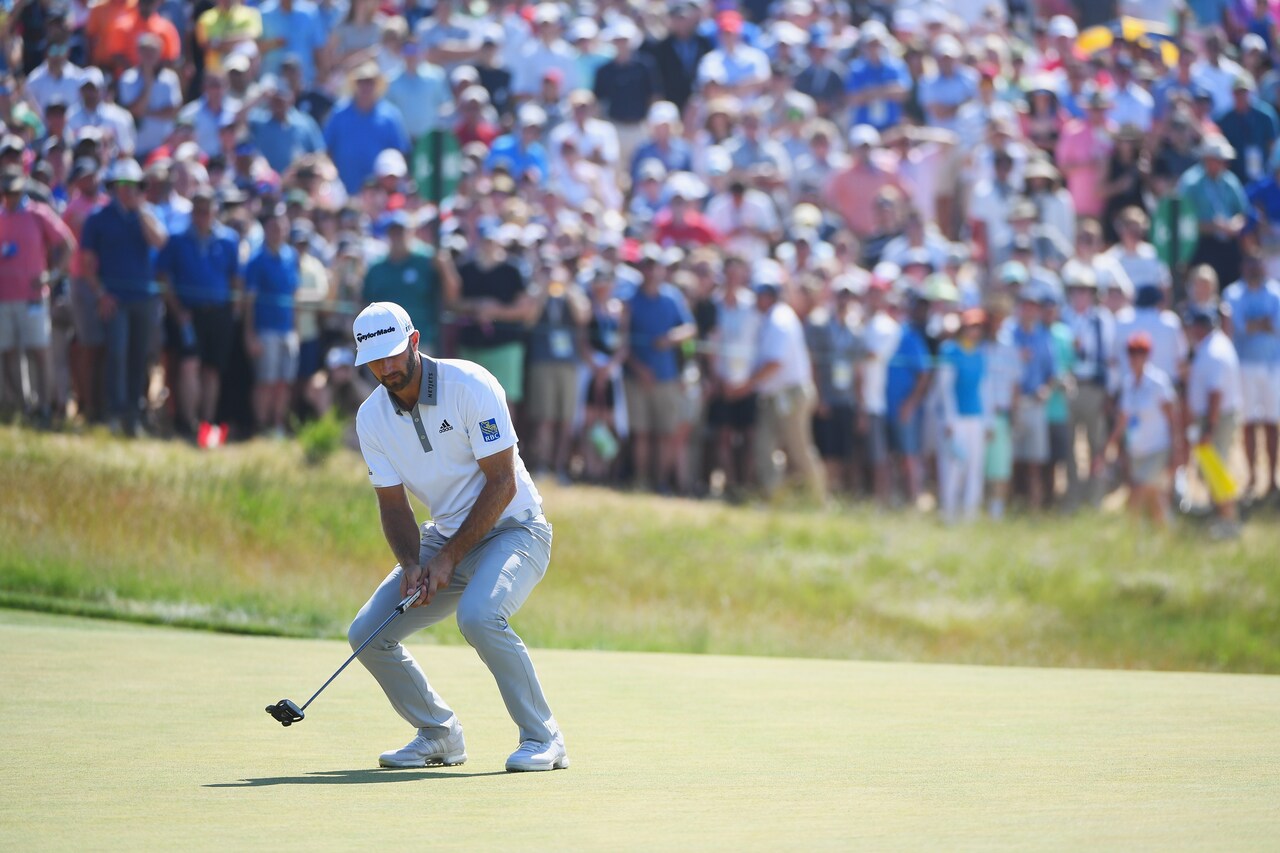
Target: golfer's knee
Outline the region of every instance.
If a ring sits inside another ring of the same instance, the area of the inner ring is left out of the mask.
[[[505,619],[498,614],[481,607],[460,607],[457,613],[457,622],[460,632],[467,641],[473,645],[484,637],[486,633],[496,630],[500,631],[505,625]]]
[[[362,618],[362,615],[358,615],[349,626],[347,634],[348,641],[353,651],[368,639],[372,626],[366,625],[366,620]],[[362,652],[362,656],[368,655],[376,644],[372,643]]]

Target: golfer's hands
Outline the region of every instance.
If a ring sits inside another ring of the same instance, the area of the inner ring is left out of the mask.
[[[451,581],[454,568],[454,562],[443,554],[437,554],[422,568],[423,576],[421,582],[425,594],[416,601],[414,606],[422,606],[431,602],[439,590],[447,588]]]
[[[400,595],[402,600],[409,595],[416,589],[422,586],[422,582],[425,576],[424,568],[417,566],[402,566],[401,587]],[[410,606],[417,606],[424,603],[422,595]]]

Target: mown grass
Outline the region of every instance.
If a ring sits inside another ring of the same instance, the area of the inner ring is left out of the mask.
[[[1137,530],[1123,514],[1087,514],[945,529],[929,516],[883,515],[863,508],[820,511],[749,508],[548,485],[542,487],[556,535],[552,569],[516,623],[531,644],[558,647],[1038,665],[1280,672],[1280,525],[1257,517],[1237,543],[1211,543],[1189,528],[1164,537]],[[104,436],[45,435],[0,429],[0,605],[250,632],[335,636],[391,565],[360,459],[345,449],[312,466],[294,444],[257,443],[204,454],[176,444],[114,441]],[[435,642],[461,642],[452,630],[436,630]]]

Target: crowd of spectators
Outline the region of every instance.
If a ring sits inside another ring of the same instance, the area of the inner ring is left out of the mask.
[[[122,434],[171,433],[205,447],[262,433],[280,436],[327,410],[350,411],[373,386],[352,364],[350,321],[368,301],[396,301],[409,311],[430,354],[476,359],[501,380],[539,472],[681,494],[867,495],[889,506],[932,494],[947,521],[1002,514],[1011,499],[1030,507],[1095,503],[1122,478],[1134,507],[1161,524],[1195,446],[1210,443],[1230,462],[1240,436],[1249,466],[1234,471],[1251,497],[1275,492],[1280,390],[1280,77],[1275,0],[1136,0],[1124,3],[788,0],[511,2],[364,0],[98,0],[17,0],[0,29],[0,194],[0,345],[4,411],[40,427],[101,423]],[[1222,499],[1216,533],[1237,532],[1233,503]]]

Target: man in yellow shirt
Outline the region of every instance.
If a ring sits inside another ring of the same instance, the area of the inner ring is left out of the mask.
[[[262,34],[261,15],[257,9],[245,6],[240,0],[217,0],[216,5],[199,16],[196,28],[196,40],[205,53],[205,72],[221,71],[223,61],[234,48],[246,42],[256,41]]]

